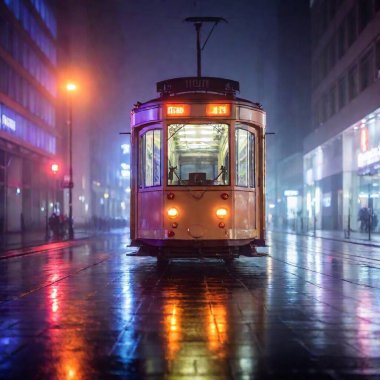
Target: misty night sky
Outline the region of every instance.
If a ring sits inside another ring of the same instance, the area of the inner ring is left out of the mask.
[[[189,16],[216,16],[226,18],[228,23],[220,23],[215,29],[202,55],[202,76],[222,77],[239,81],[241,91],[238,96],[262,104],[267,114],[267,130],[277,134],[268,145],[268,160],[282,150],[302,150],[302,133],[295,133],[289,142],[289,130],[305,131],[308,125],[309,101],[308,83],[310,79],[308,58],[309,38],[308,0],[101,0],[68,0],[69,22],[64,21],[69,44],[71,66],[88,78],[83,83],[87,89],[85,107],[78,102],[76,112],[77,128],[89,128],[92,140],[90,144],[94,152],[101,151],[109,155],[108,165],[112,165],[121,144],[127,142],[127,138],[118,132],[130,130],[130,112],[137,101],[144,102],[157,97],[156,82],[182,76],[196,76],[196,35],[194,25],[182,21]],[[202,27],[202,42],[206,39],[211,24]],[[99,157],[95,167],[104,164],[103,157]],[[79,139],[85,139],[88,134],[85,130]]]
[[[88,46],[85,51],[74,38],[72,49],[82,50],[82,57],[74,52],[72,58],[82,60],[93,78],[96,94],[102,94],[101,99],[96,99],[96,109],[108,110],[100,116],[107,119],[103,122],[116,131],[124,130],[129,124],[129,112],[136,101],[144,102],[157,96],[155,88],[156,82],[173,77],[196,75],[195,29],[193,25],[182,21],[188,16],[218,16],[227,19],[228,24],[220,23],[215,29],[202,55],[202,75],[222,77],[240,81],[241,97],[260,102],[266,107],[270,106],[271,100],[269,95],[275,83],[275,71],[273,64],[275,54],[276,18],[274,7],[275,1],[261,0],[139,0],[84,0],[82,12],[89,19],[87,41]],[[211,23],[202,28],[203,42],[211,26]],[[83,26],[81,16],[75,13],[75,21]]]

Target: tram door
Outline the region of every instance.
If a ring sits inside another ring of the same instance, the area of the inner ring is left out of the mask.
[[[138,192],[137,207],[138,221],[137,232],[139,237],[143,238],[152,239],[161,238],[163,219],[162,210],[163,206],[162,202],[162,130],[160,126],[156,126],[141,130],[139,134],[139,150],[140,154],[138,158],[139,162],[138,183]]]
[[[243,124],[237,123],[235,127],[235,206],[235,227],[236,235],[234,238],[242,239],[252,237],[252,231],[256,229],[256,153],[256,147],[257,139],[255,130],[247,125]]]

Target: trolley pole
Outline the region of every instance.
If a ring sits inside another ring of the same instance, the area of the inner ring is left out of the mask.
[[[195,25],[197,36],[197,76],[199,77],[203,76],[201,74],[201,53],[200,36],[200,32],[202,24],[201,22],[196,22]]]
[[[228,22],[224,18],[218,17],[187,17],[184,21],[193,23],[195,27],[197,36],[196,44],[197,52],[197,77],[202,77],[201,66],[201,52],[205,47],[212,33],[216,26],[220,22]],[[201,47],[201,38],[200,34],[201,28],[203,23],[212,23],[213,25],[205,41]]]

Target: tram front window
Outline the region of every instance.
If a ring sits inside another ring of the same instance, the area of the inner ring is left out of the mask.
[[[168,126],[168,185],[182,186],[225,185],[229,185],[229,128],[227,124],[172,124]]]

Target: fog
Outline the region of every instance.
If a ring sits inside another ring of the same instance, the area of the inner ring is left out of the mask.
[[[304,90],[308,88],[308,67],[305,62],[308,33],[300,33],[301,28],[309,29],[308,20],[296,18],[303,16],[308,6],[308,1],[228,0],[142,0],[138,1],[124,0],[80,0],[67,3],[64,38],[68,40],[69,66],[71,71],[80,73],[88,87],[84,92],[87,102],[77,109],[78,130],[90,135],[90,176],[104,182],[110,181],[109,174],[119,163],[118,156],[121,144],[128,141],[128,137],[118,134],[130,130],[129,117],[133,105],[138,101],[144,102],[157,96],[155,86],[156,82],[170,78],[196,75],[196,37],[193,24],[184,22],[188,16],[217,16],[225,18],[228,22],[218,24],[202,53],[202,75],[207,76],[223,77],[239,81],[241,91],[239,96],[262,104],[267,113],[268,131],[277,133],[268,142],[269,167],[272,158],[281,156],[284,146],[282,138],[289,134],[289,129],[301,137],[286,142],[286,154],[302,149],[301,145],[303,130],[308,117],[308,105]],[[205,24],[201,30],[203,43],[212,25]],[[297,99],[301,99],[303,103],[298,105]]]

